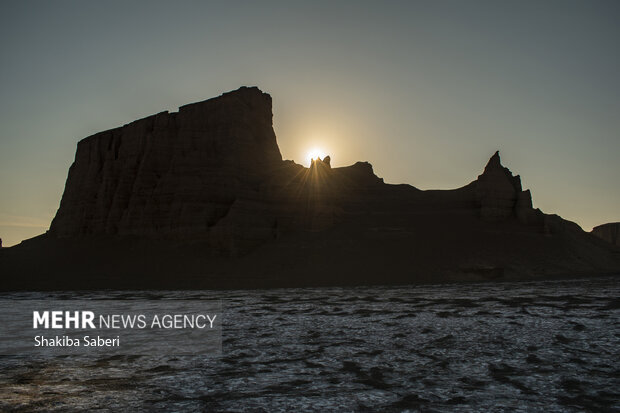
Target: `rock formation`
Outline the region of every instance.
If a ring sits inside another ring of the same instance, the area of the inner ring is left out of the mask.
[[[617,250],[570,222],[533,208],[530,190],[522,191],[521,180],[501,164],[499,153],[495,153],[476,180],[459,189],[423,191],[409,185],[389,185],[375,175],[371,164],[362,161],[347,167],[333,168],[330,157],[314,160],[309,168],[282,159],[272,126],[271,97],[257,89],[244,87],[219,97],[181,107],[177,113],[164,112],[80,140],[60,205],[48,233],[1,252],[0,267],[4,288],[179,288],[252,287],[376,283],[404,283],[492,279],[527,279],[543,277],[620,271]]]
[[[614,223],[609,223],[597,226],[593,228],[592,233],[596,236],[610,243],[620,247],[620,222],[616,222]]]
[[[475,190],[476,200],[480,208],[480,217],[485,220],[493,221],[504,220],[509,217],[515,215],[523,221],[526,221],[530,210],[532,209],[532,202],[529,190],[522,191],[520,176],[513,176],[509,169],[501,165],[499,152],[496,152],[490,159],[485,168],[483,174],[478,177]]]
[[[232,212],[237,213],[245,207],[238,204],[255,198],[259,184],[272,166],[282,160],[272,126],[271,97],[255,88],[242,88],[217,98],[181,107],[177,113],[164,112],[131,123],[122,127],[99,133],[79,142],[74,162],[70,169],[60,208],[50,227],[50,234],[62,238],[70,238],[96,234],[145,236],[152,237],[163,236],[187,238],[202,237],[211,232],[222,232],[217,227]]]

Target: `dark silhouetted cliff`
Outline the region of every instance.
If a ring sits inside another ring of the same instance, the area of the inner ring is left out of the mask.
[[[584,231],[577,225],[533,208],[530,190],[522,191],[520,178],[501,165],[499,153],[494,153],[478,179],[459,189],[423,191],[408,185],[386,185],[369,163],[359,162],[349,167],[331,168],[330,159],[314,161],[309,168],[282,159],[272,126],[271,97],[258,89],[244,87],[213,99],[181,107],[177,113],[162,113],[80,140],[59,209],[48,233],[0,252],[3,289],[164,288],[193,288],[256,287],[524,279],[620,272],[619,249]]]
[[[616,222],[614,223],[609,223],[597,226],[593,228],[592,233],[596,236],[610,243],[620,247],[620,222]]]

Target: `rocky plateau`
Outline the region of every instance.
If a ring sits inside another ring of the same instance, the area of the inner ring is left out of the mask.
[[[360,162],[347,167],[332,168],[329,158],[314,161],[308,168],[282,158],[272,125],[271,97],[255,87],[244,87],[212,99],[183,106],[175,113],[163,112],[80,140],[59,208],[48,232],[0,252],[0,276],[4,290],[70,289],[247,288],[532,279],[620,273],[620,243],[618,223],[598,227],[588,234],[576,224],[533,208],[531,192],[522,188],[520,178],[502,165],[498,151],[492,156],[480,175],[467,186],[452,190],[421,190],[412,186],[387,184],[375,174],[370,163]]]

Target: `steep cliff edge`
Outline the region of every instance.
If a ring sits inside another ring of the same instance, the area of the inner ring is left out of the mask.
[[[389,185],[375,175],[371,164],[362,161],[347,167],[333,168],[329,158],[314,161],[309,168],[282,159],[272,125],[271,97],[254,87],[244,87],[219,97],[181,107],[177,113],[164,112],[80,140],[74,162],[70,168],[62,201],[48,233],[0,252],[0,272],[4,289],[161,288],[190,288],[253,287],[519,279],[620,272],[620,258],[617,249],[562,218],[533,209],[530,191],[521,189],[521,178],[502,165],[497,151],[475,181],[455,190],[421,190],[409,185]]]
[[[59,209],[50,227],[49,236],[62,239],[77,239],[92,236],[132,236],[151,239],[205,240],[212,247],[210,252],[237,256],[262,242],[275,238],[281,229],[317,229],[333,221],[334,200],[351,194],[351,189],[365,184],[383,182],[373,174],[371,165],[361,163],[331,172],[322,161],[309,169],[282,160],[272,126],[271,97],[255,87],[244,87],[219,97],[181,107],[177,113],[163,112],[118,128],[96,134],[79,142],[74,163],[71,167]],[[346,185],[338,179],[350,179]]]
[[[258,189],[258,184],[273,164],[282,160],[272,126],[271,97],[255,88],[242,88],[214,99],[181,107],[177,113],[164,112],[131,123],[122,127],[99,133],[79,141],[74,163],[70,169],[60,207],[50,227],[50,235],[62,238],[72,238],[96,234],[118,235],[200,237],[204,235],[229,213],[237,198],[252,198]]]

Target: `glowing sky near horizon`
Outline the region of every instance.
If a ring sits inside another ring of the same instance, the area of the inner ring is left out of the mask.
[[[305,164],[309,149],[323,148],[337,167],[363,160],[371,161],[377,174],[390,183],[408,183],[423,189],[460,187],[475,179],[495,150],[500,150],[502,160],[532,191],[534,206],[577,222],[586,230],[605,222],[620,221],[620,103],[620,1],[423,1],[201,2],[112,2],[2,2],[0,16],[0,236],[7,246],[45,231],[58,207],[77,141],[87,136],[163,110],[175,110],[181,105],[213,97],[243,85],[256,85],[273,96],[275,129],[283,157]]]

